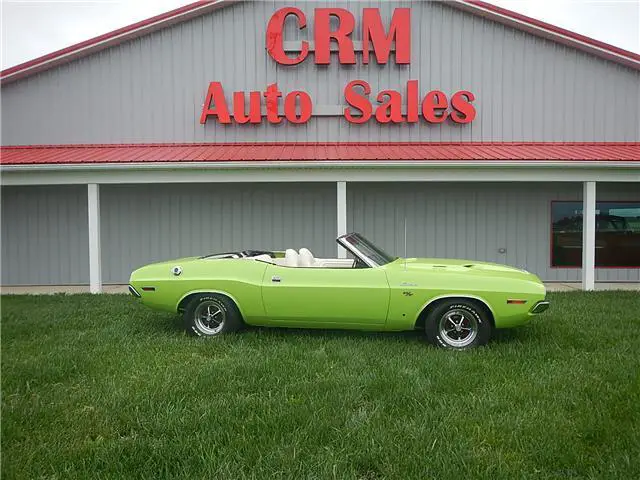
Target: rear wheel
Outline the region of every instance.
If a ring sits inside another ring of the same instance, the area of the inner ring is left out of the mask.
[[[492,328],[490,319],[486,309],[481,307],[474,302],[466,300],[454,300],[441,303],[428,314],[425,324],[425,330],[427,338],[432,344],[444,348],[462,350],[476,347],[487,343],[491,335]]]
[[[186,331],[191,334],[197,336],[214,336],[238,330],[243,324],[240,313],[235,303],[227,297],[217,294],[200,294],[193,297],[191,301],[188,303],[183,315]]]

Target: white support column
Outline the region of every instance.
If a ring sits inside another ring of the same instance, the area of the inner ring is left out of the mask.
[[[337,237],[347,233],[347,207],[346,186],[346,182],[342,181],[336,182],[337,188]],[[338,245],[338,258],[346,258],[347,253],[344,248]]]
[[[584,291],[594,290],[595,284],[595,243],[596,221],[596,182],[592,181],[588,181],[583,183],[583,228],[582,263],[582,287]]]
[[[89,258],[90,290],[91,293],[102,293],[101,261],[100,230],[100,209],[99,184],[92,183],[88,185],[88,221],[89,243]]]

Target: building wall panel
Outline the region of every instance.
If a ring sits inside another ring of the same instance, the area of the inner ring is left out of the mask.
[[[2,210],[1,225],[1,255],[2,285],[88,284],[88,242],[87,193],[86,186],[35,186],[33,187],[3,187],[1,191]]]
[[[348,229],[362,233],[393,255],[404,256],[404,223],[406,217],[407,229],[407,256],[416,257],[463,258],[507,264],[532,271],[546,281],[560,281],[575,282],[581,280],[581,268],[554,268],[550,266],[551,218],[550,208],[552,200],[582,201],[582,185],[577,183],[532,184],[418,183],[353,183],[347,185],[348,217]],[[636,183],[622,184],[598,184],[597,200],[640,201],[640,189]],[[640,282],[640,269],[597,268],[596,281],[608,282],[621,281]]]
[[[300,185],[284,184],[204,184],[182,185],[136,185],[102,186],[101,191],[103,282],[108,283],[126,283],[132,270],[147,263],[174,258],[245,249],[278,249],[307,247],[317,256],[335,256],[336,206],[336,184],[310,184]]]
[[[275,249],[308,247],[318,256],[335,257],[336,203],[335,183],[281,184],[108,185],[101,188],[103,282],[124,283],[133,269],[150,262],[229,250],[253,248]],[[577,183],[532,184],[414,183],[348,183],[347,187],[348,229],[361,232],[395,255],[404,256],[404,223],[407,219],[407,255],[412,256],[466,258],[504,263],[533,271],[546,281],[581,281],[580,268],[550,268],[551,200],[581,201],[583,187]],[[88,280],[87,189],[81,186],[3,187],[2,192],[2,285],[86,284]],[[636,183],[618,184],[599,183],[597,187],[598,201],[640,201],[640,189]],[[640,269],[597,268],[596,282],[640,282]]]
[[[412,64],[404,65],[386,64],[361,65],[361,53],[356,53],[357,65],[338,65],[335,56],[330,66],[315,66],[312,53],[304,63],[290,68],[276,64],[265,52],[265,31],[269,17],[278,7],[294,5],[289,2],[242,2],[138,38],[90,56],[2,87],[2,136],[4,145],[33,144],[159,142],[352,141],[640,141],[639,109],[628,106],[640,104],[640,72],[447,6],[443,3],[415,0],[400,2],[370,1],[367,6],[379,6],[385,23],[390,19],[394,7],[412,7]],[[416,125],[381,125],[373,120],[364,125],[352,125],[340,116],[313,118],[305,125],[218,125],[214,120],[200,126],[199,115],[209,81],[222,81],[230,105],[233,91],[264,90],[267,84],[277,82],[283,92],[301,89],[310,93],[316,106],[344,106],[343,88],[352,79],[369,80],[374,93],[387,88],[404,92],[407,79],[419,79],[421,93],[438,88],[449,94],[465,88],[476,94],[477,119],[470,125],[431,125],[422,121]],[[288,42],[313,37],[312,9],[326,2],[297,2],[308,15],[308,28],[301,33],[289,21],[284,35]],[[363,3],[338,1],[331,3],[351,10],[359,20]],[[355,27],[354,40],[361,40],[360,27]]]

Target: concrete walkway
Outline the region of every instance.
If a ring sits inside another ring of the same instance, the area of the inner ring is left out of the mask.
[[[51,294],[62,293],[69,294],[88,293],[90,288],[86,285],[44,285],[40,286],[4,286],[0,287],[0,294]],[[617,290],[640,291],[640,281],[633,283],[595,283],[595,291],[610,290]],[[551,292],[568,291],[581,291],[581,283],[562,283],[554,282],[545,284],[547,291]],[[111,294],[124,294],[128,293],[128,289],[126,285],[104,285],[103,288],[104,293]]]
[[[611,282],[607,283],[603,282],[597,282],[595,285],[595,291],[614,290],[640,291],[640,282],[631,283]],[[552,282],[544,284],[548,292],[577,291],[582,290],[582,284],[578,282],[574,283],[566,283]]]
[[[72,294],[89,293],[89,285],[39,285],[37,286],[4,286],[0,287],[0,294],[55,294],[59,293]],[[127,285],[103,285],[103,292],[109,294],[121,294],[128,293],[128,289]]]

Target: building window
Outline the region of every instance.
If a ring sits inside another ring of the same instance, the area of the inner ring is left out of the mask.
[[[640,267],[640,202],[596,202],[596,246],[595,263],[596,267]],[[582,202],[554,201],[551,206],[552,222],[552,243],[551,266],[556,267],[580,267],[582,263]]]

